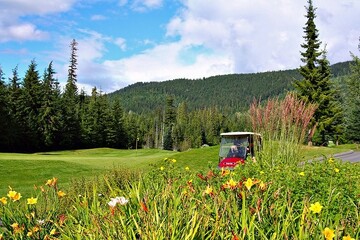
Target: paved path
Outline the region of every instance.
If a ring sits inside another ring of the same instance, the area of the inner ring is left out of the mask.
[[[348,161],[353,163],[358,162],[360,162],[360,151],[351,151],[347,152],[336,154],[333,156],[336,158],[342,159],[344,161]]]

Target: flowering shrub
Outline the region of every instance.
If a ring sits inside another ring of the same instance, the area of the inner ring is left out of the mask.
[[[299,167],[290,166],[269,168],[265,169],[257,163],[250,163],[237,167],[232,171],[222,169],[197,172],[177,166],[178,162],[174,159],[167,159],[152,168],[151,172],[140,174],[132,174],[115,170],[102,177],[96,177],[94,181],[76,182],[70,189],[60,190],[57,178],[49,179],[44,186],[37,187],[33,196],[24,196],[10,188],[7,196],[0,197],[0,239],[177,239],[359,239],[359,203],[360,185],[359,172],[360,166],[342,163],[335,160],[304,164]]]

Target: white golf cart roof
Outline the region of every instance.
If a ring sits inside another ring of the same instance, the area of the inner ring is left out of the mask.
[[[250,135],[256,135],[260,136],[260,134],[251,132],[227,132],[225,133],[221,133],[220,136],[235,136]]]

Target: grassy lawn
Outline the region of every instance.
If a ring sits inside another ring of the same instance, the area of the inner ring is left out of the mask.
[[[7,193],[9,186],[24,194],[30,194],[34,185],[43,185],[47,179],[54,177],[59,178],[60,187],[65,187],[73,178],[90,177],[96,176],[109,169],[116,168],[121,168],[143,170],[148,170],[151,164],[156,163],[161,164],[164,158],[173,158],[177,160],[177,164],[181,167],[188,167],[193,171],[216,167],[218,162],[218,154],[219,146],[215,146],[197,149],[193,149],[183,152],[174,152],[154,149],[122,150],[105,148],[81,150],[49,152],[30,154],[0,153],[0,195]],[[336,153],[348,151],[352,149],[356,149],[356,145],[343,145],[335,148],[317,147],[304,147],[304,158],[309,159],[324,155],[331,155]]]
[[[320,157],[326,155],[324,156],[329,156],[333,155],[337,153],[347,152],[352,150],[357,151],[359,151],[359,146],[354,144],[344,144],[334,147],[321,147],[311,146],[313,147],[305,146],[303,147],[304,151],[303,150],[304,158],[306,159],[310,159]]]
[[[0,195],[4,195],[8,190],[8,185],[20,192],[26,193],[30,193],[34,185],[43,185],[47,179],[54,177],[59,178],[60,186],[65,186],[74,178],[95,176],[100,174],[104,171],[113,168],[122,168],[146,170],[150,163],[160,161],[166,157],[172,156],[174,152],[158,150],[121,150],[103,148],[96,149],[69,151],[65,151],[30,154],[0,153]]]

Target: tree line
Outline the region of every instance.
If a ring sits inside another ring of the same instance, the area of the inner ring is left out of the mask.
[[[164,106],[146,114],[140,114],[133,111],[125,111],[119,97],[109,97],[94,87],[90,95],[77,88],[77,43],[74,39],[70,45],[71,52],[68,70],[68,78],[64,89],[60,88],[58,80],[54,78],[55,71],[51,61],[41,77],[38,71],[36,61],[32,60],[24,76],[20,78],[16,66],[13,70],[11,77],[5,82],[3,70],[0,69],[0,152],[30,152],[54,150],[104,147],[121,148],[125,149],[141,147],[186,150],[184,149],[199,147],[205,144],[213,145],[219,143],[219,132],[239,129],[239,122],[243,123],[243,129],[247,127],[243,115],[226,116],[216,107],[212,107],[189,111],[187,103],[183,102],[177,106],[174,105],[174,97],[169,95]]]

